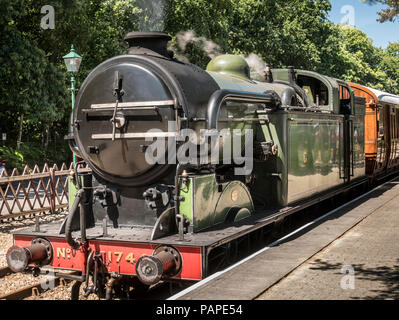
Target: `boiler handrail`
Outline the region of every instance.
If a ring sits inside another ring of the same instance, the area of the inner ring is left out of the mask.
[[[275,108],[282,104],[281,103],[280,99],[276,93],[271,91],[263,93],[254,93],[242,91],[221,89],[215,92],[211,97],[208,103],[207,112],[206,125],[208,130],[213,130],[217,129],[217,126],[220,108],[225,101],[239,101],[249,103],[262,103],[266,104],[271,105]]]

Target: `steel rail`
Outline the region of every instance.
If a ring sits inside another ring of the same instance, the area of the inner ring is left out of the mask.
[[[3,267],[1,268],[0,269],[0,278],[2,278],[6,276],[11,273],[12,273],[11,269],[8,267]]]
[[[51,288],[43,289],[48,286],[45,281],[42,281],[37,283],[23,287],[14,291],[7,293],[4,295],[0,296],[0,300],[20,300],[34,295],[37,296],[46,291],[50,289]],[[61,278],[57,277],[46,281],[54,281],[54,288],[59,286],[61,282]]]
[[[53,290],[57,287],[61,285],[65,286],[65,285],[73,280],[72,277],[78,272],[74,272],[68,275],[65,275],[65,278],[56,273],[55,272],[56,276],[48,279],[43,280],[39,282],[29,285],[23,287],[0,296],[0,300],[19,300],[33,296],[38,296],[46,291]],[[49,284],[50,281],[52,281],[51,286]],[[71,276],[69,280],[67,276]],[[1,273],[1,268],[0,271]]]

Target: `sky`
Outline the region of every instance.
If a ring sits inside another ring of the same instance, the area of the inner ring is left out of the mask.
[[[332,4],[332,9],[330,13],[330,19],[335,23],[339,24],[343,21],[347,21],[350,24],[354,24],[356,28],[360,29],[366,33],[373,41],[373,45],[386,48],[389,42],[399,42],[399,21],[393,22],[388,21],[382,24],[376,21],[380,16],[376,13],[385,7],[380,4],[370,5],[359,0],[330,0]]]

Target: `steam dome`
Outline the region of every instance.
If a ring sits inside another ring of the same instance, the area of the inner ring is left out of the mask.
[[[248,64],[245,59],[239,56],[235,55],[222,55],[215,58],[210,61],[207,67],[207,71],[211,71],[238,77],[246,80],[250,79],[250,68]]]

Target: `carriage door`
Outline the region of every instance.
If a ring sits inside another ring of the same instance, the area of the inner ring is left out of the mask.
[[[377,157],[376,162],[377,162],[376,166],[378,171],[382,170],[385,160],[385,152],[386,154],[384,139],[385,126],[383,125],[385,124],[384,117],[384,107],[378,104],[377,109]]]
[[[378,135],[378,156],[377,154],[378,168],[381,170],[386,170],[389,162],[390,156],[390,152],[391,148],[390,145],[390,128],[389,124],[390,116],[390,109],[386,105],[382,105],[379,109]]]
[[[390,162],[389,167],[393,167],[395,165],[395,161],[397,156],[398,148],[398,140],[397,129],[396,112],[395,107],[391,106],[389,107],[390,113],[390,130],[391,144],[390,142],[391,147],[390,158]]]

